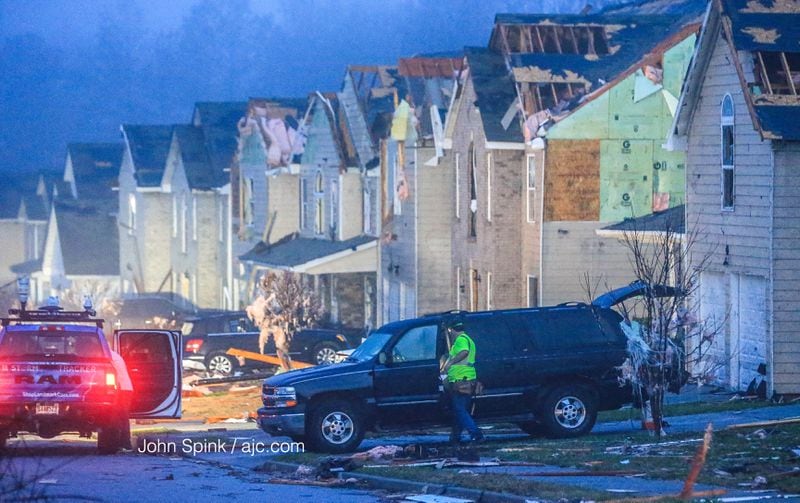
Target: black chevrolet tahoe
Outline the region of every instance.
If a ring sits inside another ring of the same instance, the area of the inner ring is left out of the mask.
[[[541,433],[555,437],[574,437],[588,433],[594,425],[598,411],[616,409],[632,400],[631,384],[621,378],[619,368],[627,357],[627,339],[620,327],[622,316],[610,307],[617,302],[642,293],[642,285],[636,283],[599,297],[592,304],[572,303],[550,307],[458,313],[477,348],[476,367],[478,378],[485,386],[484,393],[476,397],[474,416],[478,422],[513,422],[530,434]],[[356,449],[368,429],[408,429],[428,425],[450,425],[450,413],[439,382],[439,360],[446,353],[445,326],[454,313],[442,313],[387,324],[375,331],[342,363],[280,374],[264,380],[262,392],[263,408],[258,410],[259,425],[266,433],[287,435],[317,450],[332,452],[346,452]]]

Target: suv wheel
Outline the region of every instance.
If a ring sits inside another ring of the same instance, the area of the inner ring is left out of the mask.
[[[214,353],[208,357],[206,364],[209,373],[214,374],[218,374],[224,376],[228,376],[232,375],[237,366],[236,360],[230,356],[223,353]]]
[[[98,432],[97,443],[98,453],[105,455],[116,454],[122,446],[122,429],[119,424],[120,423],[114,424],[113,423],[106,426],[101,427]]]
[[[311,416],[311,420],[307,428],[307,437],[312,446],[321,451],[333,453],[351,452],[360,444],[364,434],[364,424],[362,416],[352,404],[343,400],[333,400],[324,402],[317,406]]]
[[[541,424],[550,436],[559,438],[576,437],[586,434],[592,429],[596,420],[597,414],[594,398],[590,391],[583,387],[574,385],[568,385],[559,387],[548,393],[543,402],[540,411]]]
[[[339,349],[339,347],[332,342],[324,341],[314,346],[312,353],[312,360],[317,365],[327,365],[335,363],[336,354]]]

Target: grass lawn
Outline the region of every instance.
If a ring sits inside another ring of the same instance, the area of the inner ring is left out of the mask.
[[[575,439],[553,439],[529,438],[489,442],[478,447],[481,457],[510,461],[538,462],[548,465],[590,471],[631,471],[643,473],[647,479],[685,480],[702,437],[699,433],[671,434],[660,441],[644,430],[620,434],[591,435]],[[785,493],[800,494],[800,423],[730,429],[714,431],[708,457],[696,483],[733,488],[774,489]],[[365,473],[442,484],[450,484],[522,495],[534,495],[547,500],[569,499],[618,499],[621,495],[525,480],[502,474],[459,474],[457,469],[437,469],[430,467],[394,467],[361,469]],[[684,404],[668,408],[668,416],[695,413],[748,409],[758,405],[765,406],[764,402],[735,401],[710,404]],[[276,460],[313,465],[323,456],[317,454],[305,453],[282,456]]]

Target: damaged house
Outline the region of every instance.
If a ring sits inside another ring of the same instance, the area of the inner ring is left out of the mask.
[[[800,101],[797,94],[800,89],[800,6],[797,1],[747,0],[715,0],[710,4],[668,143],[687,156],[687,224],[696,225],[700,236],[693,256],[711,258],[701,275],[698,291],[701,318],[715,327],[713,352],[704,364],[712,372],[711,379],[732,389],[743,390],[759,373],[759,366],[765,367],[769,394],[800,394],[800,339],[796,330],[800,315],[797,281],[800,276],[800,251],[797,219],[800,197],[797,168],[800,163]]]
[[[233,291],[233,306],[239,310],[251,301],[257,279],[253,262],[238,259],[260,243],[269,245],[299,230],[299,207],[298,203],[300,158],[305,144],[305,120],[303,116],[308,104],[306,99],[282,98],[269,99],[253,98],[248,101],[246,112],[238,122],[238,144],[236,160],[231,176],[233,190],[231,196],[232,239],[230,247],[232,259]]]
[[[673,4],[663,8],[681,14],[640,13],[642,6],[632,12],[608,12],[584,16],[498,15],[489,48],[504,55],[521,101],[522,133],[530,155],[528,191],[541,194],[541,200],[526,204],[526,220],[538,222],[539,261],[538,286],[541,303],[551,304],[588,297],[584,277],[602,289],[630,281],[631,272],[626,249],[617,241],[601,237],[595,231],[611,223],[648,214],[684,204],[684,155],[661,148],[675,112],[682,82],[692,54],[704,3],[699,1],[685,1],[678,10]]]
[[[37,269],[43,252],[50,201],[47,186],[42,175],[23,175],[19,172],[14,179],[8,180],[0,186],[0,233],[3,237],[4,244],[0,249],[0,292],[4,291],[11,292],[15,287],[17,275],[29,274]],[[35,292],[35,285],[31,285],[31,293]]]
[[[341,92],[332,93],[317,92],[310,95],[301,126],[304,132],[305,144],[295,176],[296,182],[292,200],[284,203],[295,210],[294,231],[272,241],[262,240],[239,258],[251,272],[253,282],[265,271],[289,271],[301,274],[304,280],[314,288],[321,299],[330,324],[356,328],[376,325],[375,310],[377,251],[377,179],[378,152],[374,149],[358,99],[356,74],[365,73],[363,67],[348,67]],[[386,78],[386,67],[367,67],[370,71]],[[271,189],[267,196],[272,198],[274,193]]]
[[[416,56],[400,59],[394,87],[396,96],[390,94],[387,106],[391,113],[391,128],[383,131],[384,153],[382,168],[382,217],[379,276],[381,292],[381,319],[384,323],[450,309],[453,304],[450,282],[451,258],[450,220],[442,217],[451,209],[451,174],[442,160],[444,153],[444,127],[454,82],[463,65],[463,57]]]

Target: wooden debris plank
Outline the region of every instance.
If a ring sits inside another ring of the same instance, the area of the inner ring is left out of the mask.
[[[274,356],[251,352],[233,348],[230,348],[226,353],[230,355],[263,362],[279,366],[281,363],[280,359]],[[314,365],[303,362],[292,360],[292,367],[295,369],[313,367]]]

